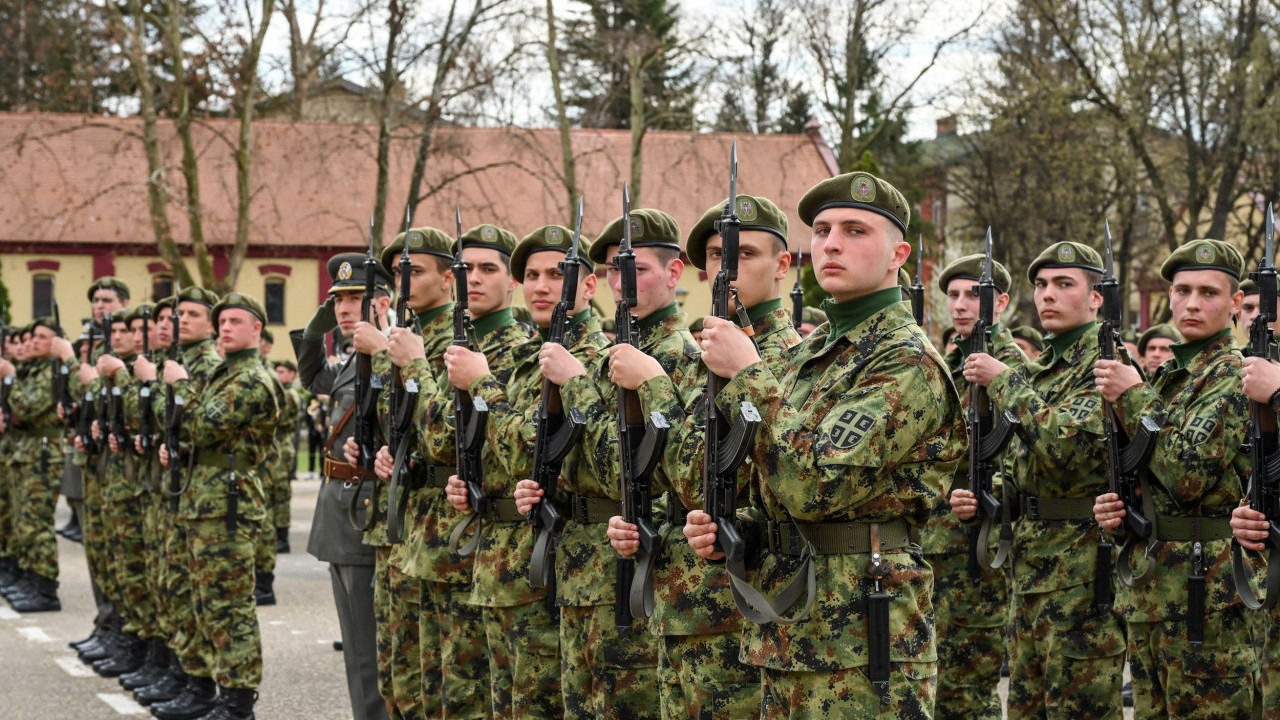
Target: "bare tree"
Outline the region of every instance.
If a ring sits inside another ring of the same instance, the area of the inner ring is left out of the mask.
[[[304,27],[299,0],[280,0],[280,11],[289,26],[289,71],[292,82],[290,101],[290,112],[293,120],[301,120],[305,102],[313,85],[320,79],[321,68],[335,59],[335,55],[342,50],[357,22],[368,9],[366,5],[359,5],[355,11],[346,17],[326,15],[327,7],[326,0],[315,0],[314,8],[310,12],[312,21],[309,27]],[[336,20],[336,27],[329,28],[326,20]]]
[[[546,13],[547,37],[546,50],[556,110],[556,117],[560,138],[565,189],[567,197],[566,217],[572,216],[578,194],[576,182],[576,166],[570,129],[571,128],[566,109],[561,79],[561,72],[556,33],[556,23],[553,5],[553,0],[546,0]]]

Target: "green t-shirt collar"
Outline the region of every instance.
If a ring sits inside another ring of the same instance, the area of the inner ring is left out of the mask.
[[[1062,334],[1052,335],[1045,337],[1045,343],[1049,346],[1053,353],[1053,357],[1057,358],[1062,357],[1066,350],[1088,332],[1094,329],[1097,324],[1095,319],[1086,323],[1066,331]]]
[[[774,298],[763,302],[747,309],[747,313],[749,321],[754,324],[767,315],[774,311],[782,308],[782,300],[779,298]]]
[[[571,328],[575,328],[584,324],[590,319],[591,313],[589,308],[570,317]],[[550,327],[540,327],[538,329],[538,334],[543,342],[548,341]]]
[[[1178,369],[1186,369],[1197,354],[1210,344],[1231,333],[1231,328],[1225,328],[1211,337],[1196,341],[1173,344],[1170,348],[1174,355]]]
[[[861,297],[838,303],[830,299],[823,301],[823,308],[828,318],[829,326],[826,344],[830,345],[835,339],[844,335],[865,320],[884,309],[902,301],[900,286],[894,285],[893,287],[880,290]]]
[[[971,354],[972,338],[972,333],[967,337],[962,339],[957,337],[955,342],[960,351],[960,356],[962,361],[966,359]],[[999,323],[994,323],[989,329],[993,339],[1000,329]],[[991,348],[988,348],[988,353],[990,352]]]
[[[679,310],[677,305],[673,302],[666,306],[637,321],[637,329],[641,332],[645,332],[661,323],[665,319],[676,314]]]
[[[510,307],[508,306],[473,320],[473,325],[477,338],[486,336],[491,332],[497,329],[513,324],[515,321]]]
[[[227,353],[225,360],[228,363],[259,354],[257,347],[249,347],[238,351]]]
[[[448,302],[441,305],[423,312],[417,315],[418,328],[421,330],[429,323],[442,314],[452,309],[453,303]]]

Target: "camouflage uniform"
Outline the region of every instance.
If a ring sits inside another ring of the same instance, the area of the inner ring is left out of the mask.
[[[760,494],[772,538],[793,521],[803,533],[827,523],[862,529],[864,539],[876,528],[898,529],[902,544],[887,544],[880,549],[888,571],[880,586],[891,597],[888,656],[894,667],[888,693],[894,698],[882,706],[865,675],[869,660],[865,604],[875,585],[868,573],[869,553],[829,548],[806,561],[772,540],[757,581],[769,595],[812,561],[817,576],[816,601],[809,616],[794,625],[746,625],[741,655],[747,663],[762,667],[762,716],[768,718],[888,713],[893,717],[928,717],[934,701],[936,665],[932,618],[932,572],[915,547],[906,546],[907,525],[923,526],[931,506],[938,501],[962,449],[964,433],[958,402],[942,361],[917,325],[897,286],[843,303],[825,305],[832,322],[820,327],[794,350],[790,372],[779,381],[763,363],[752,364],[726,385],[716,399],[727,416],[745,400],[754,403],[763,418],[751,459],[762,467]]]
[[[295,382],[283,387],[283,400],[275,440],[277,450],[278,466],[272,470],[275,477],[271,502],[274,515],[273,524],[276,531],[287,530],[291,525],[292,481],[295,477],[297,464],[297,436],[298,420],[302,405],[301,395]]]
[[[266,509],[258,536],[255,551],[255,572],[258,576],[258,591],[264,591],[271,587],[269,577],[273,577],[277,559],[276,550],[276,521],[282,509],[275,504],[281,496],[280,485],[288,486],[288,469],[285,464],[279,423],[273,430],[271,445],[260,458],[258,472],[266,500]],[[285,389],[276,376],[273,365],[264,358],[259,356],[268,377],[277,408],[281,411],[288,411],[289,400]],[[283,509],[287,528],[288,510],[287,503]],[[296,406],[293,412],[296,419]]]
[[[935,617],[939,656],[937,701],[934,716],[939,719],[1001,719],[1003,709],[997,692],[1005,651],[1005,639],[1008,623],[1008,588],[1007,567],[995,571],[985,566],[982,576],[975,581],[968,570],[970,535],[978,530],[977,524],[963,525],[944,502],[934,508],[920,538],[925,557],[934,570]],[[991,329],[990,355],[1012,368],[1021,369],[1027,361],[1008,330],[996,324]],[[961,372],[971,344],[965,338],[945,359],[960,396],[962,409],[967,413],[970,401],[970,389]],[[968,455],[961,460],[949,490],[968,488]],[[990,537],[994,544],[998,534],[994,525]]]
[[[702,508],[703,429],[705,425],[705,366],[698,362],[696,376],[688,379],[687,388],[678,388],[669,376],[663,375],[645,382],[638,390],[646,417],[652,411],[662,412],[672,427],[661,469],[677,497],[668,496],[669,521],[661,526],[662,548],[654,564],[655,607],[648,630],[661,639],[659,658],[659,691],[663,720],[691,717],[708,718],[739,718],[758,713],[760,698],[759,669],[738,658],[743,621],[729,592],[729,576],[723,565],[708,563],[699,558],[682,535],[685,511]],[[801,342],[778,298],[748,309],[763,363],[776,376],[786,372],[790,348]],[[744,463],[739,470],[740,494],[763,480],[755,477],[759,465]]]
[[[1021,423],[1007,453],[1016,475],[1007,478],[1006,500],[1025,510],[1014,524],[1014,543],[1011,556],[1013,585],[1010,653],[1011,675],[1008,706],[1008,718],[1120,718],[1121,712],[1120,689],[1126,639],[1121,619],[1114,611],[1096,609],[1093,585],[1099,530],[1092,514],[1093,499],[1107,488],[1103,458],[1101,407],[1092,375],[1099,354],[1096,322],[1091,322],[1045,340],[1049,349],[1026,368],[1026,377],[1011,369],[994,378],[988,389],[997,411],[1011,410]]]
[[[14,388],[10,396],[14,424],[20,439],[13,460],[13,529],[18,562],[23,570],[53,581],[58,577],[58,560],[56,538],[54,532],[54,514],[60,485],[63,431],[56,410],[56,401],[52,393],[54,374],[61,362],[53,359],[36,359],[31,361],[29,373]]]

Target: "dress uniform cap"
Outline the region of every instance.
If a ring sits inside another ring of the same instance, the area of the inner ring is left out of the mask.
[[[680,232],[678,224],[673,217],[662,211],[650,208],[631,209],[630,216],[632,247],[664,247],[680,251]],[[589,252],[584,250],[582,254],[588,256],[593,263],[600,264],[604,262],[608,246],[620,244],[624,236],[623,217],[619,217],[608,224],[592,244]]]
[[[1171,254],[1161,266],[1160,273],[1162,278],[1171,283],[1176,272],[1191,270],[1217,270],[1225,273],[1238,280],[1243,276],[1244,261],[1240,253],[1234,246],[1222,241],[1210,239],[1196,239],[1183,244]]]
[[[439,229],[429,227],[412,228],[405,233],[398,234],[393,242],[381,252],[381,265],[388,275],[392,276],[402,250],[407,245],[409,254],[429,254],[453,260],[452,248],[455,239]]]
[[[517,281],[522,282],[528,257],[537,252],[552,250],[567,253],[572,245],[573,231],[566,227],[558,225],[547,225],[536,229],[523,238],[512,253],[511,262],[512,275]],[[592,244],[585,235],[580,238],[579,249],[579,260],[589,272],[594,272],[594,265],[589,257]]]
[[[1038,350],[1044,351],[1044,342],[1043,335],[1036,329],[1028,325],[1014,327],[1010,332],[1013,338],[1017,339],[1021,339],[1029,343]]]
[[[945,294],[951,281],[958,278],[970,279],[976,282],[980,280],[986,257],[982,252],[962,257],[948,264],[939,276],[938,287]],[[1002,293],[1007,293],[1011,285],[1011,276],[1005,265],[994,260],[991,275],[997,290]]]
[[[786,246],[788,242],[788,221],[786,215],[768,198],[738,194],[735,211],[741,224],[739,229],[768,232],[774,235]],[[718,234],[714,224],[721,219],[727,199],[709,208],[692,228],[687,237],[685,251],[691,263],[700,270],[706,270],[706,245],[711,236]]]
[[[1140,355],[1145,354],[1147,346],[1150,340],[1157,338],[1164,338],[1172,340],[1175,342],[1181,342],[1181,337],[1179,332],[1170,324],[1163,323],[1154,325],[1141,334],[1137,342],[1138,351]]]
[[[331,258],[326,266],[331,280],[331,286],[327,292],[331,295],[338,292],[353,291],[362,291],[366,288],[365,265],[366,255],[362,253],[342,253]],[[375,287],[390,293],[392,277],[381,263],[375,263]]]
[[[212,308],[218,304],[219,300],[219,296],[213,292],[197,286],[192,286],[182,289],[178,296],[177,303],[190,302],[194,302]]]
[[[902,193],[885,180],[865,172],[855,172],[836,176],[815,185],[800,199],[797,210],[801,220],[808,226],[812,227],[815,218],[825,209],[837,207],[865,209],[883,216],[895,224],[904,235],[910,220],[910,207]]]
[[[112,276],[104,276],[95,280],[89,287],[87,293],[88,299],[92,302],[94,293],[102,289],[114,290],[121,299],[127,299],[131,296],[128,286],[123,281],[116,277]]]
[[[1069,241],[1060,241],[1049,246],[1032,262],[1028,269],[1028,278],[1033,284],[1039,269],[1046,267],[1075,267],[1099,273],[1103,273],[1103,263],[1100,254],[1089,246]]]
[[[477,247],[494,249],[510,257],[517,246],[519,241],[513,233],[505,229],[489,224],[482,224],[470,229],[461,236],[462,248]],[[451,247],[455,255],[458,250],[456,240]]]
[[[212,314],[212,322],[216,328],[220,313],[225,310],[233,308],[243,309],[254,315],[263,323],[267,322],[265,309],[258,300],[246,294],[237,291],[227,294],[214,306]]]

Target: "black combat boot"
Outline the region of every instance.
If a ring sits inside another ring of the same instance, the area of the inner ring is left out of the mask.
[[[253,708],[258,695],[254,689],[237,689],[221,688],[217,707],[198,720],[255,720]]]
[[[268,606],[276,604],[276,598],[274,594],[273,587],[274,576],[273,573],[260,571],[255,573],[255,580],[254,597],[255,601],[258,606]]]
[[[13,575],[9,583],[0,586],[0,594],[12,604],[17,600],[30,593],[31,589],[29,574],[28,572],[15,564]]]
[[[14,610],[22,613],[45,612],[55,612],[61,610],[61,604],[57,594],[58,584],[57,580],[32,573],[30,577],[32,586],[32,593],[16,600],[10,600]]]
[[[140,704],[146,706],[156,703],[166,702],[175,698],[182,692],[188,682],[189,677],[183,670],[180,662],[175,653],[171,652],[169,670],[154,684],[140,688],[134,692],[134,698]]]
[[[153,638],[147,641],[146,656],[143,666],[132,672],[119,675],[119,682],[124,690],[133,690],[150,685],[158,681],[162,675],[167,673],[169,664],[168,649],[163,639]]]
[[[160,720],[196,720],[210,712],[217,703],[217,685],[213,679],[190,676],[186,686],[179,695],[169,701],[155,703],[150,709],[152,715]]]
[[[112,613],[102,624],[95,628],[94,632],[85,640],[77,642],[72,646],[83,661],[89,663],[108,655],[119,631],[120,621],[119,616]],[[93,660],[85,658],[90,655],[94,656]]]
[[[115,652],[110,656],[101,660],[94,662],[92,666],[95,672],[103,677],[114,678],[124,674],[133,672],[141,668],[147,657],[148,647],[147,643],[133,633],[123,633],[116,646]]]
[[[78,516],[73,507],[70,519],[63,527],[56,530],[56,534],[74,542],[79,542],[75,537],[82,537],[82,531]]]
[[[286,554],[290,553],[289,534],[289,528],[278,528],[276,545],[277,554]]]
[[[10,585],[17,580],[19,569],[16,562],[12,557],[0,557],[0,588]]]

